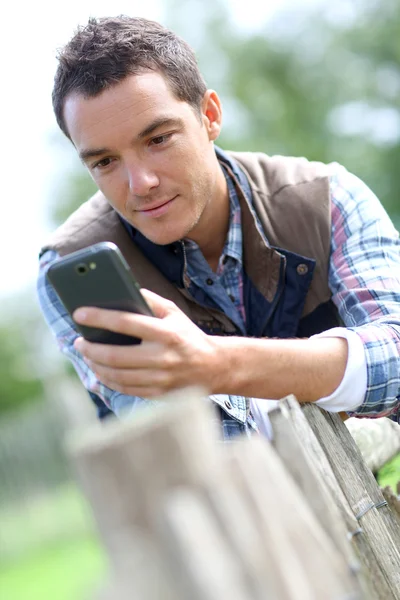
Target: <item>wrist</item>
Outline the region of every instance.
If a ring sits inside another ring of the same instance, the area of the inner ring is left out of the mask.
[[[235,341],[238,338],[232,337],[212,336],[212,341],[214,348],[212,362],[209,366],[209,373],[211,373],[211,394],[229,394],[234,393],[238,386],[238,381],[240,381],[240,362],[235,359],[236,354],[235,351],[236,346]],[[243,339],[239,338],[242,343]]]

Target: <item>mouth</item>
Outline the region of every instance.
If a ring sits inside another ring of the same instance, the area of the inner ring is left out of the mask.
[[[177,195],[171,199],[160,203],[160,202],[144,209],[137,209],[137,211],[143,215],[148,216],[153,216],[153,217],[162,215],[166,212],[177,197]]]

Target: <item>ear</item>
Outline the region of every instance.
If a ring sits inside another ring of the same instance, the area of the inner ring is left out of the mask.
[[[202,119],[207,131],[208,135],[210,141],[215,141],[218,137],[220,133],[222,125],[222,106],[218,94],[213,90],[207,90],[202,101]]]

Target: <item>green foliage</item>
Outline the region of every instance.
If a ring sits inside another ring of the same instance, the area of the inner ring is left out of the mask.
[[[377,475],[377,479],[380,486],[383,487],[390,486],[395,494],[397,494],[397,485],[400,481],[400,454],[399,454],[381,468]]]
[[[206,1],[200,6],[197,0],[187,0],[184,12],[171,11],[170,26],[190,41],[197,51],[200,64],[209,84],[221,94],[226,108],[226,124],[220,139],[222,147],[299,156],[326,162],[338,161],[367,182],[378,195],[396,222],[400,221],[400,179],[398,175],[400,160],[400,3],[396,0],[385,2],[373,1],[367,4],[356,0],[326,5],[318,10],[290,5],[286,12],[280,12],[257,34],[245,34],[234,26],[225,7]],[[194,19],[198,26],[195,32],[188,27]]]
[[[26,349],[26,340],[22,330],[17,323],[9,323],[6,325],[0,323],[0,416],[6,412],[13,411],[36,400],[40,399],[43,395],[43,385],[34,368],[29,354]]]
[[[68,216],[78,208],[81,204],[87,200],[97,191],[97,187],[88,173],[81,165],[77,164],[76,168],[62,175],[63,181],[62,185],[58,185],[55,194],[56,201],[51,203],[50,210],[50,218],[52,222],[56,226],[64,222]]]

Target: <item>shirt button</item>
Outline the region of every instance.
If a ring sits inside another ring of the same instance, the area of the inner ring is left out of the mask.
[[[206,281],[207,285],[211,285],[209,286],[213,285],[214,282],[213,281],[211,278],[207,278]]]
[[[299,275],[304,275],[308,273],[308,266],[305,264],[302,263],[298,265],[296,270]]]
[[[232,409],[232,403],[231,405],[230,401],[226,400],[224,403],[226,408],[229,410]]]

